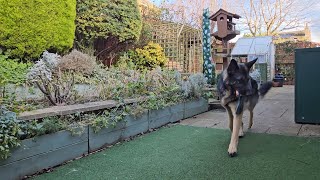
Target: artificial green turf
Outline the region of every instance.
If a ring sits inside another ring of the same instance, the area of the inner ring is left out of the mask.
[[[233,179],[239,180],[260,179],[277,179],[281,180],[288,179],[301,179],[305,180],[314,179],[320,179],[320,138],[310,138],[292,137],[276,135],[258,134],[249,133],[242,139],[240,139],[239,148],[237,157],[233,158],[228,157],[227,150],[230,136],[230,132],[226,130],[213,129],[184,126],[174,126],[170,128],[163,128],[158,131],[139,137],[132,141],[123,143],[98,153],[89,156],[60,167],[56,169],[51,173],[40,175],[34,179],[77,179],[146,179],[222,179],[226,180]]]

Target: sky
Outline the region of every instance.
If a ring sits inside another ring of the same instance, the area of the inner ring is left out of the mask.
[[[315,5],[313,9],[312,7],[312,11],[310,16],[311,20],[311,24],[310,27],[311,25],[312,36],[312,40],[316,42],[320,42],[320,2],[319,0],[318,4]]]
[[[307,17],[310,22],[309,26],[311,30],[311,33],[312,37],[311,37],[313,42],[319,42],[320,44],[320,2],[319,0],[316,4],[312,4],[312,9],[311,7],[308,13]],[[310,0],[300,0],[300,3],[304,5],[310,3]],[[150,1],[155,3],[155,4],[159,5],[163,0],[150,0]],[[175,1],[173,0],[168,0],[171,1]],[[242,34],[245,32],[241,32]],[[237,13],[236,11],[235,13]],[[240,13],[239,15],[241,15]]]

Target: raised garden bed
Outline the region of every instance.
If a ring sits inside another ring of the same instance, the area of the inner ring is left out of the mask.
[[[147,131],[153,128],[157,128],[169,123],[173,123],[178,121],[208,111],[208,102],[204,98],[187,102],[174,105],[157,110],[151,110],[147,111],[138,117],[129,116],[125,117],[125,122],[119,122],[115,128],[109,127],[95,133],[91,127],[86,127],[85,131],[80,135],[73,135],[67,131],[63,131],[22,141],[22,146],[14,150],[10,158],[0,161],[0,169],[1,179],[19,179],[26,175],[29,175],[37,172],[60,164],[103,147]],[[79,108],[75,106],[64,106],[55,112],[48,107],[42,116],[41,110],[34,111],[35,115],[29,112],[20,115],[20,119],[30,119],[56,115],[76,113],[75,109]],[[82,112],[100,109],[112,108],[109,102],[100,102],[103,106],[98,107],[96,103],[86,104],[86,108],[80,108]],[[127,103],[133,102],[132,100],[128,100]],[[116,106],[116,102],[112,105]]]
[[[0,161],[0,169],[1,179],[5,179],[9,180],[14,179],[21,179],[25,175],[34,173],[43,169],[55,166],[64,162],[75,158],[88,153],[88,134],[84,132],[82,135],[73,136],[67,131],[61,131],[56,133],[25,140],[22,141],[21,146],[13,151],[11,157],[3,161]]]

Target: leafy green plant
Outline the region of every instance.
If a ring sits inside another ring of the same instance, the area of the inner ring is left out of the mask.
[[[15,92],[8,92],[10,91],[3,93],[3,96],[0,96],[0,103],[1,105],[5,105],[7,109],[16,113],[20,113],[21,112],[35,110],[36,108],[40,108],[43,107],[43,104],[35,103],[36,102],[29,100],[31,101],[17,101],[16,95]]]
[[[25,84],[27,83],[26,75],[29,67],[33,64],[29,62],[27,63],[18,62],[20,61],[17,59],[10,59],[7,53],[2,54],[1,49],[0,50],[0,104],[2,105],[6,105],[8,109],[15,112],[19,112],[24,109],[26,110],[31,108],[28,104],[19,102],[16,101],[16,96],[15,92],[10,91],[13,87]],[[7,86],[10,85],[10,87]]]
[[[103,111],[102,115],[97,116],[93,121],[94,122],[90,123],[92,125],[94,132],[97,132],[104,128],[109,127],[116,127],[116,125],[120,122],[124,120],[125,116],[129,115],[129,110],[126,105],[120,104],[118,106],[112,109]]]
[[[75,30],[76,4],[76,0],[29,0],[31,1],[19,0],[10,1],[4,0],[0,0],[0,47],[4,47],[6,50],[11,49],[10,56],[19,58],[30,59],[35,59],[39,57],[44,50],[48,49],[55,52],[64,53],[70,49],[73,45],[74,35]]]
[[[36,136],[40,136],[42,135],[54,133],[65,129],[67,128],[67,123],[62,120],[56,117],[46,117],[48,118],[44,118],[40,124],[38,124],[38,127],[36,133],[35,137]]]
[[[20,130],[18,122],[16,118],[16,114],[7,110],[7,109],[2,106],[0,108],[0,159],[5,159],[9,157],[10,155],[10,149],[20,146],[19,133]]]
[[[11,84],[20,85],[25,83],[26,81],[26,76],[28,68],[31,67],[31,63],[20,63],[18,59],[10,59],[8,55],[9,54],[2,55],[0,51],[0,86],[4,86],[7,84]]]
[[[66,122],[63,118],[61,119],[57,117],[47,117],[40,121],[39,123],[37,120],[29,121],[21,121],[19,122],[19,126],[21,130],[20,138],[21,140],[26,139],[32,138],[38,136],[42,136],[42,135],[54,133],[65,129],[67,128],[67,126]]]

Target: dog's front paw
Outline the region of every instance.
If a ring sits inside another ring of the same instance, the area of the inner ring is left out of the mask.
[[[230,157],[234,157],[237,156],[237,147],[233,145],[230,144],[229,146],[228,153]]]

